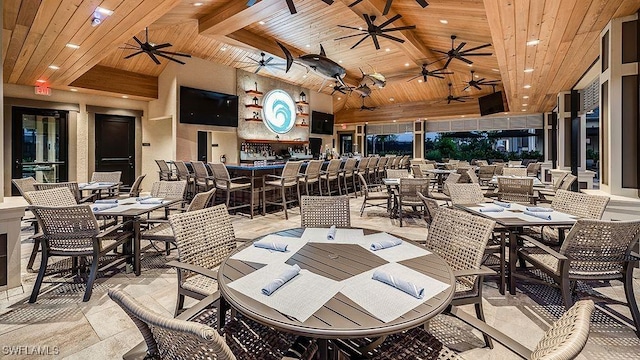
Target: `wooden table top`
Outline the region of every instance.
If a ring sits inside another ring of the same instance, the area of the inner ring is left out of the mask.
[[[349,338],[386,335],[395,333],[421,325],[444,310],[452,300],[455,289],[455,280],[452,270],[444,260],[434,253],[428,255],[402,261],[398,263],[450,285],[448,289],[440,293],[397,319],[386,323],[376,318],[344,295],[339,292],[308,319],[304,323],[289,317],[229,287],[230,283],[260,268],[264,265],[227,258],[220,266],[218,274],[219,289],[228,303],[238,311],[252,319],[280,330],[316,338]],[[387,261],[373,254],[359,245],[353,244],[308,243],[288,260],[287,264],[297,264],[302,268],[331,279],[338,281],[346,279],[387,263]],[[274,233],[281,236],[300,237],[304,231],[303,227]],[[251,241],[234,251],[234,254],[249,246],[253,246]],[[365,235],[380,232],[364,229]]]
[[[118,203],[117,207],[102,210],[95,212],[94,210],[94,215],[97,217],[109,217],[113,216],[134,217],[138,217],[147,213],[169,206],[181,201],[180,199],[166,200],[161,204],[148,204],[148,207],[131,207],[137,202],[128,202],[126,198],[122,203]],[[123,207],[128,207],[126,206],[130,206],[130,208],[125,210],[119,210]]]

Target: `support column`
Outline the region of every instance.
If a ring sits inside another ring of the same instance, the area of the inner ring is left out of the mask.
[[[419,121],[414,122],[413,127],[414,132],[413,153],[413,158],[424,158],[424,124],[422,120],[417,120]]]
[[[571,91],[563,92],[558,94],[557,132],[557,161],[556,168],[563,169],[569,170],[571,166],[571,96]]]
[[[354,143],[355,149],[354,147],[354,152],[358,152],[360,154],[364,156],[365,154],[366,139],[365,126],[364,124],[359,124],[361,125],[356,125],[356,129]]]
[[[638,140],[640,133],[638,65],[640,44],[638,38],[640,32],[638,24],[638,13],[624,18],[613,19],[603,30],[600,35],[601,66],[600,83],[600,128],[601,136],[600,149],[601,189],[610,194],[633,197],[638,197],[640,171],[638,163],[640,159]]]

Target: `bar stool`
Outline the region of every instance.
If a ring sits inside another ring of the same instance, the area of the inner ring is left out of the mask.
[[[195,182],[194,177],[189,171],[184,161],[174,161],[174,165],[176,166],[178,180],[182,180],[187,182],[187,198],[191,198],[195,192]]]
[[[321,168],[323,164],[323,160],[312,160],[308,162],[304,175],[300,173],[301,177],[298,182],[305,185],[306,191],[306,195],[310,195],[310,185],[312,186],[317,183],[318,185],[319,194],[322,195],[321,176]]]
[[[367,179],[370,184],[376,183],[377,178],[376,175],[376,171],[377,165],[381,158],[377,157],[371,157],[367,165]]]
[[[249,177],[241,177],[231,178],[226,167],[223,163],[207,163],[213,174],[215,187],[221,191],[224,191],[226,196],[226,205],[228,210],[232,210],[246,207],[250,207],[250,218],[253,219],[254,209],[253,183]],[[249,193],[250,199],[250,203],[248,204],[235,205],[235,200],[233,207],[229,207],[231,194],[239,191]],[[245,181],[249,182],[238,182],[238,180]]]
[[[345,195],[349,195],[348,194],[347,178],[351,178],[351,181],[354,194],[356,194],[355,176],[355,170],[357,162],[357,159],[353,158],[349,158],[345,163],[344,168],[339,172],[339,176],[343,181]],[[342,194],[342,192],[339,193]]]
[[[387,168],[387,166],[389,159],[388,157],[381,157],[378,162],[376,166],[375,173],[376,179],[377,179],[379,183],[381,178],[382,179],[385,175],[385,171]]]
[[[195,177],[194,181],[195,193],[199,192],[199,188],[202,188],[205,192],[209,190],[214,187],[213,182],[213,177],[210,176],[208,171],[203,161],[193,161],[192,164],[193,170],[194,168]]]
[[[326,180],[327,191],[327,195],[331,195],[332,193],[330,185],[332,181],[337,181],[338,191],[340,195],[340,183],[338,180],[338,174],[340,169],[341,161],[339,158],[330,160],[326,171],[321,175],[321,179]]]
[[[268,174],[263,176],[263,189],[262,193],[263,209],[263,214],[266,214],[266,204],[280,205],[283,207],[285,214],[285,219],[288,219],[287,206],[289,203],[297,201],[300,203],[299,173],[302,163],[301,161],[288,161],[285,165],[282,171],[282,175],[280,176]],[[282,199],[282,202],[266,202],[266,191],[275,189],[280,187]],[[286,195],[286,190],[294,187],[296,188],[297,198],[293,200],[287,200]],[[266,180],[270,178],[275,180]]]

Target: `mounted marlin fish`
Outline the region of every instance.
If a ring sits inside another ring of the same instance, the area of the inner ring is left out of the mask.
[[[294,59],[291,53],[285,46],[278,42],[277,41],[278,46],[283,50],[286,58],[286,72],[288,72],[294,62],[296,62],[315,71],[319,75],[325,79],[336,80],[345,87],[347,86],[343,80],[346,74],[346,69],[327,57],[323,47],[320,45],[320,54],[304,54],[294,60]]]
[[[369,81],[371,85],[376,86],[380,88],[383,88],[386,84],[386,78],[381,74],[376,72],[368,74],[364,73],[364,72],[361,68],[360,70],[362,74],[362,78],[360,82],[360,85],[367,84]]]

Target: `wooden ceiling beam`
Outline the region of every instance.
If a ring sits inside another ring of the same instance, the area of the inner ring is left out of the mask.
[[[154,76],[143,75],[133,72],[97,65],[72,82],[70,86],[107,92],[130,95],[140,97],[151,99],[158,99],[158,78]]]
[[[263,19],[274,13],[288,8],[286,2],[281,0],[262,0],[248,8],[246,1],[230,1],[226,4],[213,10],[208,14],[200,18],[198,22],[199,31],[201,35],[226,35],[242,29],[247,26]]]

